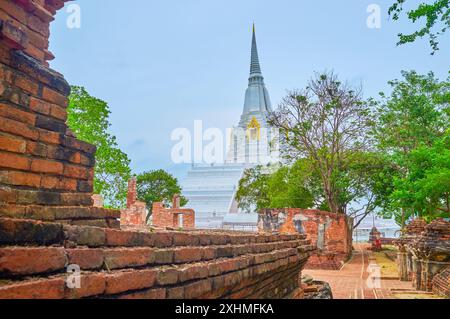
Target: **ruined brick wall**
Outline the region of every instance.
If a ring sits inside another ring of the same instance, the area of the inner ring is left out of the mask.
[[[180,199],[179,195],[174,195],[172,202],[172,208],[166,208],[163,203],[157,202],[153,203],[152,212],[152,222],[153,226],[165,228],[165,227],[174,228],[182,228],[191,229],[195,228],[195,211],[191,209],[185,208],[180,208]]]
[[[90,224],[115,227],[118,213],[92,207],[93,174],[95,147],[75,139],[66,126],[68,97],[71,88],[60,74],[48,68],[47,60],[54,58],[48,49],[49,25],[57,9],[63,6],[64,0],[1,0],[0,5],[0,216],[45,220],[82,223],[88,219]]]
[[[414,239],[411,239],[407,245],[407,248],[413,256],[412,279],[414,287],[418,290],[433,291],[433,278],[437,275],[445,268],[450,266],[450,221],[442,219],[436,219],[424,227],[424,231]]]
[[[121,209],[121,215],[120,219],[121,225],[126,226],[146,226],[147,209],[145,203],[137,200],[137,192],[136,177],[129,180],[128,184],[127,201],[127,205],[126,209]]]
[[[266,210],[260,211],[259,224],[259,229],[266,231],[275,231],[285,233],[299,233],[306,234],[311,241],[317,248],[317,252],[310,257],[306,268],[337,269],[351,256],[352,250],[352,239],[351,228],[352,220],[345,215],[337,214],[316,210],[290,209]]]
[[[0,298],[199,298],[302,298],[301,270],[305,264],[312,247],[303,234],[283,235],[262,235],[233,232],[206,231],[184,232],[169,231],[147,232],[127,231],[85,226],[75,226],[24,220],[0,219]],[[68,265],[78,265],[81,271],[80,287],[71,289],[66,284],[72,282],[65,269]]]

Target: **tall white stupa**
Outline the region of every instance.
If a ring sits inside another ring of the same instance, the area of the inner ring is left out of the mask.
[[[225,224],[239,227],[243,229],[255,227],[258,219],[256,213],[240,212],[235,197],[239,182],[246,168],[277,162],[279,154],[277,141],[279,137],[268,127],[267,116],[272,110],[270,98],[264,83],[259,60],[255,30],[253,26],[249,83],[246,91],[243,111],[238,125],[232,129],[229,148],[224,163],[220,164],[194,164],[188,172],[187,176],[182,182],[183,195],[189,200],[188,206],[196,211],[196,228],[223,228]]]

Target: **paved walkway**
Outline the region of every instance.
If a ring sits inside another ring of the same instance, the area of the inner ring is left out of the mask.
[[[404,282],[394,279],[382,279],[377,269],[377,265],[374,258],[371,258],[371,252],[365,249],[368,247],[364,245],[355,245],[356,250],[353,255],[352,259],[339,270],[304,270],[303,273],[311,276],[316,280],[327,281],[330,285],[335,299],[390,299],[394,298],[391,290],[412,290],[411,282]]]

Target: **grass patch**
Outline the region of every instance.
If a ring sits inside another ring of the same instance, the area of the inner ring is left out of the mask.
[[[393,278],[398,277],[398,268],[396,262],[388,258],[385,254],[385,252],[374,252],[373,255],[375,258],[376,262],[379,266],[381,271],[381,276],[384,277],[390,277],[388,278],[395,277]]]
[[[404,292],[406,293],[394,293],[393,296],[397,299],[445,299],[445,298],[435,295],[431,294],[417,293],[410,293]]]

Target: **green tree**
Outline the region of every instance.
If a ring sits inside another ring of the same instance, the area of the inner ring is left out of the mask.
[[[414,215],[422,217],[430,221],[438,217],[450,217],[450,129],[442,138],[437,139],[431,147],[424,145],[417,148],[405,156],[405,164],[408,168],[408,174],[403,178],[398,178],[394,180],[394,184],[395,188],[392,194],[393,203],[398,207],[408,207]]]
[[[310,162],[311,168],[320,179],[323,198],[331,211],[335,213],[347,214],[354,217],[358,216],[359,220],[355,221],[355,227],[370,213],[375,209],[375,200],[363,201],[368,196],[366,187],[368,179],[366,166],[371,164],[366,156],[370,151],[371,142],[369,133],[373,123],[368,106],[362,98],[361,89],[351,87],[347,84],[343,84],[333,72],[318,74],[308,83],[307,89],[291,91],[284,99],[281,105],[269,116],[269,123],[280,130],[281,136],[285,136],[284,158],[291,163],[305,157]]]
[[[404,79],[391,81],[392,92],[388,97],[381,92],[381,100],[374,103],[376,110],[374,116],[377,120],[374,132],[379,152],[384,154],[385,166],[380,174],[384,179],[378,179],[379,186],[378,190],[383,197],[382,212],[385,216],[394,216],[398,223],[403,226],[408,218],[415,216],[430,217],[434,216],[439,206],[444,206],[445,194],[449,191],[447,187],[440,190],[444,192],[436,194],[436,187],[445,187],[446,167],[441,162],[450,161],[444,147],[449,147],[444,138],[449,126],[450,104],[450,81],[440,81],[431,73],[424,75],[419,75],[414,71],[402,72]]]
[[[240,208],[246,211],[259,210],[265,208],[285,208],[289,207],[300,208],[310,208],[315,206],[316,200],[320,202],[319,207],[321,204],[320,199],[314,197],[311,191],[314,187],[311,183],[311,174],[309,170],[306,161],[297,161],[293,166],[271,167],[258,166],[246,170],[243,177],[240,181],[236,197]]]
[[[162,202],[167,205],[171,204],[171,201],[174,195],[181,194],[181,188],[178,183],[178,180],[170,174],[163,170],[152,170],[154,171],[144,172],[136,176],[137,190],[137,197],[141,200],[145,202],[149,211],[147,218],[151,215],[151,211],[153,202]],[[180,201],[181,206],[186,205],[188,201],[185,197],[181,196]]]
[[[426,36],[429,38],[429,42],[432,49],[432,56],[439,48],[438,37],[444,34],[450,26],[450,0],[433,0],[426,3],[421,3],[415,8],[406,13],[408,19],[415,23],[421,19],[425,19],[426,21],[422,27],[410,34],[399,34],[399,40],[398,45],[415,42],[418,38],[422,38]],[[405,0],[397,0],[389,9],[389,15],[393,17],[394,20],[399,20],[401,14],[404,10],[404,4],[408,2]]]
[[[257,166],[245,170],[243,176],[240,181],[236,195],[236,200],[239,204],[240,208],[247,212],[250,212],[254,209],[259,210],[263,208],[270,208],[270,199],[269,195],[268,182],[270,175],[264,166]]]
[[[109,119],[110,111],[107,103],[90,95],[83,87],[73,86],[69,99],[67,124],[73,133],[81,140],[97,146],[94,182],[94,192],[100,194],[104,197],[106,206],[114,208],[119,208],[124,206],[126,200],[127,182],[131,175],[131,171],[129,166],[130,161],[127,155],[119,149],[115,136],[111,135],[108,131],[110,126]]]

